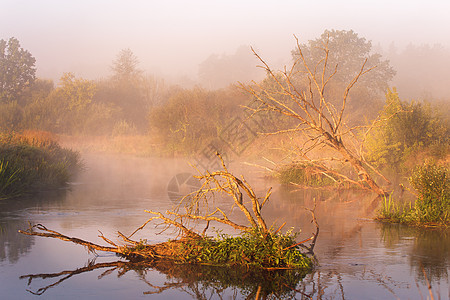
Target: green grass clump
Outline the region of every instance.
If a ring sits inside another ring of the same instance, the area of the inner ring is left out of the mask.
[[[412,186],[418,191],[418,195],[413,212],[414,216],[419,222],[426,223],[437,223],[446,224],[450,223],[450,176],[448,167],[427,162],[421,166],[416,167],[410,179]]]
[[[269,269],[273,268],[280,269],[299,269],[308,270],[312,268],[312,263],[311,259],[301,252],[295,244],[295,235],[290,232],[283,234],[270,234],[264,235],[258,230],[253,230],[238,236],[220,235],[215,239],[205,238],[189,240],[187,243],[182,243],[178,252],[180,254],[177,259],[181,263],[197,263],[209,265],[228,266],[240,265],[241,266]]]
[[[411,204],[399,203],[395,201],[392,194],[390,194],[389,197],[384,196],[381,207],[378,213],[377,219],[382,220],[388,221],[394,223],[408,223],[412,222],[411,214],[410,213],[413,208]]]
[[[427,162],[420,166],[417,166],[409,180],[411,184],[416,190],[418,194],[414,206],[410,205],[398,205],[392,198],[392,194],[389,198],[385,198],[380,209],[378,219],[386,220],[392,222],[422,225],[439,225],[450,226],[450,188],[449,171],[447,166],[441,166],[431,162]]]
[[[44,140],[42,137],[36,136],[32,138],[16,134],[0,135],[0,199],[15,197],[45,189],[57,188],[65,185],[71,175],[80,168],[80,161],[79,154],[75,152],[61,147],[54,141]]]
[[[317,169],[307,164],[292,163],[281,167],[278,171],[278,178],[281,183],[286,184],[292,183],[302,185],[314,187],[332,186],[336,184],[336,180],[322,174],[324,173],[317,172]]]

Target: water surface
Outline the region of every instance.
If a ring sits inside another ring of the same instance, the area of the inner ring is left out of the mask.
[[[85,157],[86,170],[65,189],[42,193],[33,198],[0,201],[0,294],[3,299],[128,299],[152,298],[161,299],[252,298],[264,282],[255,279],[254,287],[244,273],[241,281],[249,284],[245,287],[213,280],[214,270],[190,270],[196,274],[190,281],[185,270],[151,266],[131,268],[120,265],[122,259],[110,253],[89,253],[81,246],[53,239],[25,236],[17,233],[17,229],[27,229],[28,222],[41,224],[66,235],[104,244],[98,237],[99,231],[116,241],[116,230],[128,235],[149,218],[144,209],[164,212],[173,206],[167,192],[168,183],[178,174],[193,171],[185,161],[146,158],[90,155]],[[262,196],[269,186],[275,187],[270,203],[262,210],[269,224],[280,225],[286,221],[285,229],[292,227],[302,230],[298,240],[309,238],[314,230],[310,215],[303,207],[313,208],[316,202],[316,214],[320,227],[320,234],[315,250],[319,265],[312,273],[297,278],[296,286],[290,286],[291,292],[281,296],[302,299],[426,299],[430,297],[427,281],[435,299],[449,299],[450,236],[448,230],[428,230],[381,224],[371,219],[379,203],[373,196],[346,192],[303,190],[296,191],[261,178],[259,173],[246,170],[248,182],[254,183]],[[173,236],[169,231],[160,233],[161,229],[150,225],[136,235],[136,239],[144,238],[153,243],[164,241]],[[46,274],[31,279],[20,276]],[[98,266],[90,272],[79,268]]]

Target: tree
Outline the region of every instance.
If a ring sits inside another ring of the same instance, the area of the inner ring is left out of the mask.
[[[383,60],[380,54],[372,52],[372,47],[371,42],[358,36],[358,34],[352,31],[340,30],[325,30],[325,32],[318,38],[301,45],[303,55],[307,64],[311,66],[311,71],[314,73],[321,72],[320,68],[324,67],[324,75],[329,76],[333,74],[333,81],[327,84],[326,96],[331,104],[337,105],[341,95],[341,91],[345,89],[346,85],[359,73],[361,65],[365,62],[366,68],[370,68],[375,67],[372,71],[359,79],[357,86],[353,87],[352,94],[347,100],[347,110],[353,112],[348,117],[348,122],[354,124],[362,124],[366,117],[375,118],[378,110],[382,108],[384,95],[390,82],[395,74],[395,72],[387,60]],[[327,47],[329,51],[326,65],[322,65],[323,53],[322,48]],[[292,54],[294,62],[299,59],[299,54],[298,50],[293,50]],[[297,71],[301,73],[306,71],[302,65],[297,65]],[[305,81],[304,88],[309,84]]]
[[[303,54],[302,47],[297,40],[297,58],[292,67],[281,72],[274,72],[258,54],[254,52],[260,60],[267,72],[269,78],[275,85],[267,87],[261,84],[249,85],[242,85],[243,89],[252,94],[257,105],[247,108],[252,111],[253,115],[269,112],[274,112],[289,117],[297,122],[290,128],[266,133],[271,134],[287,133],[296,135],[296,140],[303,139],[295,151],[298,159],[315,168],[316,172],[331,177],[336,180],[349,182],[370,190],[380,195],[387,194],[373,178],[369,171],[377,171],[365,161],[360,149],[361,143],[357,138],[360,127],[350,127],[346,125],[346,106],[350,92],[361,77],[374,69],[374,67],[366,67],[369,57],[363,61],[358,71],[341,92],[341,98],[332,102],[329,100],[326,92],[329,84],[334,80],[339,67],[335,65],[331,72],[327,68],[333,55],[328,47],[330,43],[328,39],[320,47],[322,54],[315,63],[310,63],[310,57]],[[335,162],[345,165],[349,165],[353,168],[355,175],[347,175],[332,167]],[[311,156],[313,149],[320,153],[319,157],[315,159]],[[328,152],[331,157],[322,157]],[[305,70],[300,74],[298,70]]]
[[[113,72],[113,79],[122,82],[130,83],[141,79],[142,75],[142,70],[138,69],[138,65],[139,63],[138,59],[131,50],[128,48],[120,51],[116,58],[113,62],[112,68]]]
[[[325,75],[329,75],[335,72],[333,79],[334,82],[338,82],[345,85],[349,82],[360,72],[361,66],[365,61],[365,68],[371,68],[377,66],[369,73],[359,79],[359,86],[364,86],[378,93],[384,94],[396,72],[390,65],[388,60],[382,60],[382,56],[377,53],[372,53],[372,43],[364,38],[360,38],[353,30],[325,30],[323,34],[317,39],[308,41],[308,43],[301,45],[303,55],[307,64],[313,66],[318,67],[314,64],[318,64],[323,57],[323,47],[329,48],[329,55],[327,58],[327,62]],[[298,60],[300,55],[299,50],[295,49],[292,53],[294,61]],[[303,66],[298,66],[300,70]],[[314,68],[314,72],[319,71]]]
[[[20,43],[16,38],[12,37],[8,41],[0,40],[0,101],[3,102],[17,101],[24,89],[32,84],[35,80],[35,74],[36,70],[35,65],[35,58],[26,50],[20,47]]]
[[[95,84],[91,81],[84,79],[80,78],[76,78],[74,74],[70,73],[64,73],[60,80],[60,86],[58,90],[62,95],[68,106],[70,110],[76,112],[80,112],[84,110],[92,101],[92,99],[97,89]]]
[[[132,127],[136,127],[140,133],[145,132],[148,123],[147,118],[148,110],[150,105],[147,97],[149,93],[145,86],[145,81],[143,75],[143,71],[138,68],[139,61],[130,49],[123,49],[117,56],[112,65],[113,76],[107,85],[107,89],[101,92],[103,95],[108,94],[108,98],[107,101],[111,102],[120,108],[122,113],[121,122],[125,121],[127,123]]]
[[[386,92],[386,103],[381,115],[382,122],[376,127],[371,130],[367,137],[365,145],[367,152],[367,160],[378,167],[383,168],[388,168],[400,172],[404,171],[405,163],[412,158],[416,163],[415,155],[429,151],[437,158],[445,157],[448,152],[448,148],[450,136],[450,128],[432,108],[429,103],[424,103],[412,101],[411,103],[401,101],[396,89]]]

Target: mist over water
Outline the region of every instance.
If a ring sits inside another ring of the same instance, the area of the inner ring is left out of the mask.
[[[448,271],[450,260],[448,253],[449,237],[445,232],[429,231],[395,225],[385,225],[371,221],[376,205],[374,197],[350,192],[335,193],[310,190],[297,191],[291,187],[284,186],[260,176],[258,169],[233,163],[229,168],[246,176],[254,174],[247,180],[256,187],[257,194],[263,194],[271,185],[275,190],[267,207],[262,210],[268,224],[280,224],[286,221],[285,231],[292,227],[301,231],[299,240],[310,237],[314,229],[311,223],[311,215],[302,207],[312,207],[316,201],[316,213],[320,227],[320,235],[315,251],[319,264],[314,271],[303,279],[297,289],[315,297],[320,292],[328,297],[365,298],[369,295],[384,298],[394,297],[405,298],[415,298],[418,293],[427,294],[427,290],[422,271],[424,267],[432,284],[434,293],[445,300],[448,290]],[[89,168],[72,182],[69,189],[40,195],[31,201],[22,201],[14,207],[8,202],[1,202],[0,224],[2,228],[0,235],[0,292],[9,299],[31,299],[37,297],[26,290],[36,291],[56,281],[57,277],[34,279],[29,286],[26,279],[19,279],[21,275],[53,273],[81,268],[90,262],[100,263],[113,262],[121,259],[112,254],[99,252],[97,256],[88,253],[83,247],[58,240],[16,234],[17,229],[26,229],[28,221],[41,223],[49,228],[70,236],[103,244],[97,236],[99,230],[111,240],[116,241],[116,230],[128,235],[150,217],[143,209],[163,211],[174,206],[167,192],[169,180],[178,174],[192,171],[186,160],[140,158],[125,156],[86,155],[84,159]],[[67,299],[107,297],[112,300],[125,297],[140,298],[146,292],[155,290],[152,286],[162,286],[169,280],[164,274],[150,268],[143,272],[130,270],[118,277],[118,272],[101,269],[76,275],[45,291],[44,296],[47,300],[62,297]],[[153,243],[164,241],[175,235],[170,231],[159,234],[161,228],[149,223],[135,238],[144,238]],[[187,283],[167,289],[154,297],[181,299],[191,298],[188,286],[195,287],[195,282]],[[234,233],[220,225],[216,225],[207,232],[214,237],[216,230]],[[232,287],[223,291],[222,296],[233,295]],[[205,290],[208,295],[216,293],[213,288]],[[239,299],[246,292],[237,290]]]

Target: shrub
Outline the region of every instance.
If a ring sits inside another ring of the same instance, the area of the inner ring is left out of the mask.
[[[450,220],[450,180],[448,167],[440,165],[431,162],[427,162],[422,165],[416,167],[410,179],[411,184],[418,191],[418,196],[414,208],[414,214],[420,222],[427,222],[448,223]]]
[[[368,153],[367,160],[377,167],[391,169],[397,172],[405,172],[411,169],[410,167],[411,163],[417,161],[418,156],[433,156],[437,159],[444,158],[448,150],[448,143],[450,135],[450,129],[448,125],[433,107],[428,103],[422,103],[413,101],[409,103],[401,101],[395,89],[386,93],[386,104],[381,114],[381,120],[385,120],[372,130],[366,140],[366,146]]]
[[[409,179],[411,184],[417,192],[417,198],[414,205],[401,204],[395,203],[391,196],[382,202],[382,207],[379,212],[377,219],[387,220],[391,222],[412,224],[419,225],[442,225],[446,226],[450,225],[450,184],[448,167],[431,162],[426,162],[422,165],[416,166],[412,175]]]

